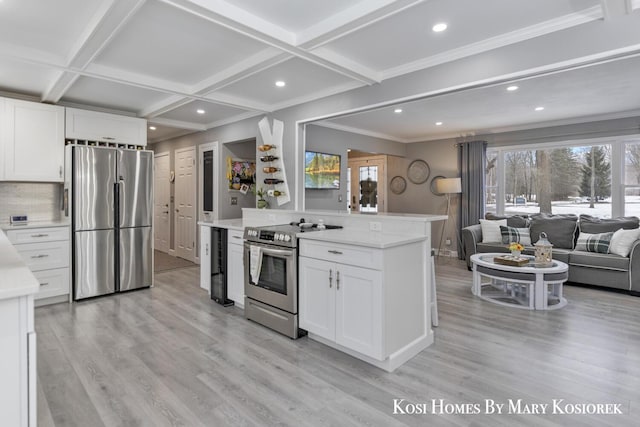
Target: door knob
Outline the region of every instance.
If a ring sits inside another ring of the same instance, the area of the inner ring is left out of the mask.
[[[176,209],[176,212],[179,212],[179,209]]]
[[[170,213],[168,212],[170,211],[164,211],[161,213],[166,214]]]

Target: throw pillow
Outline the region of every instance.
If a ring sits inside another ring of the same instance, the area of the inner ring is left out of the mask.
[[[584,233],[594,234],[608,232],[614,232],[620,229],[637,229],[639,226],[639,218],[634,216],[614,218],[599,218],[584,214],[580,214],[579,224],[580,232],[586,232]]]
[[[500,226],[507,226],[507,221],[506,219],[494,221],[479,219],[482,231],[482,242],[500,243],[502,242],[502,238],[500,230]]]
[[[485,219],[490,220],[498,220],[507,219],[507,226],[512,227],[521,228],[529,226],[529,221],[528,216],[524,215],[506,215],[500,216],[495,214],[491,212],[485,213]]]
[[[571,214],[561,214],[555,215],[543,213],[531,215],[530,234],[532,243],[536,243],[541,232],[545,232],[548,236],[548,240],[553,244],[555,248],[570,249],[574,249],[578,216]]]
[[[629,256],[633,243],[640,238],[640,229],[636,229],[628,230],[620,229],[613,233],[610,244],[609,253],[610,253],[625,257]]]
[[[611,240],[614,233],[612,232],[593,234],[585,233],[581,232],[578,238],[575,250],[578,251],[582,251],[602,253],[609,253]]]
[[[520,243],[525,246],[531,246],[531,240],[528,228],[520,228],[505,226],[500,226],[500,228],[502,239],[502,243],[507,244],[512,242],[516,242]]]

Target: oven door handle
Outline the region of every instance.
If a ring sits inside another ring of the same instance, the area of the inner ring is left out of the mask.
[[[262,247],[261,248],[261,252],[262,250],[263,254],[271,255],[292,256],[293,252],[289,250],[285,250],[269,249]]]

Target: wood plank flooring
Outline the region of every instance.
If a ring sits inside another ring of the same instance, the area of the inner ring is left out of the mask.
[[[471,275],[459,261],[449,260],[437,265],[440,326],[435,329],[436,343],[394,372],[388,373],[306,338],[293,341],[243,318],[242,310],[213,304],[199,287],[198,267],[157,273],[155,288],[72,304],[61,304],[35,309],[38,345],[38,426],[348,426],[637,426],[640,413],[640,298],[594,289],[566,285],[567,307],[558,311],[538,312],[503,307],[474,298],[470,292]],[[552,415],[551,399],[564,399],[562,409],[566,403],[619,403],[623,415]],[[480,406],[480,414],[433,414],[431,404],[443,400],[444,405],[467,403]],[[545,415],[508,414],[508,398],[526,404],[550,404]],[[405,403],[427,403],[428,414],[394,415],[394,399],[403,399]],[[501,415],[485,414],[485,399],[507,404]]]

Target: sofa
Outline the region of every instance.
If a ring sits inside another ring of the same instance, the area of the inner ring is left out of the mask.
[[[521,252],[526,255],[533,255],[536,243],[542,232],[546,233],[548,239],[553,245],[553,258],[569,265],[569,282],[624,290],[636,296],[640,296],[640,221],[638,217],[627,217],[611,219],[602,219],[587,215],[568,215],[534,214],[530,216],[499,216],[488,213],[480,223],[462,229],[462,237],[467,265],[471,269],[470,257],[476,253],[501,252],[508,253],[509,242],[522,240],[525,249]],[[500,231],[496,236],[496,225]]]

